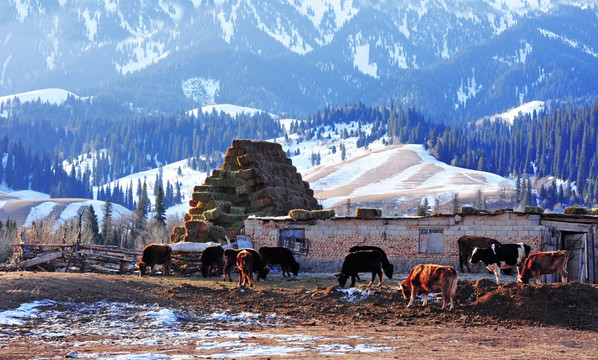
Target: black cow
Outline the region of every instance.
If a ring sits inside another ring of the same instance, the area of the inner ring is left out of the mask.
[[[283,276],[286,276],[285,273],[290,277],[291,272],[297,277],[299,270],[299,265],[295,259],[290,249],[283,247],[261,247],[259,250],[259,254],[261,255],[264,265],[268,266],[280,264]]]
[[[474,248],[470,262],[473,264],[482,261],[490,271],[495,273],[497,284],[500,284],[499,275],[501,269],[510,269],[516,266],[519,274],[526,258],[527,258],[531,250],[529,246],[523,243],[518,243],[516,244],[494,244],[487,248]]]
[[[459,260],[460,272],[464,272],[463,268],[463,264],[465,264],[468,272],[471,272],[468,261],[471,257],[472,252],[474,248],[487,248],[494,244],[500,244],[500,242],[494,239],[486,237],[476,236],[462,236],[456,241],[458,242]]]
[[[224,264],[223,253],[224,255],[224,249],[219,245],[213,245],[208,247],[202,252],[200,257],[201,265],[200,270],[203,278],[212,277],[213,270],[216,269],[218,274],[222,273]]]
[[[390,263],[386,254],[384,250],[378,247],[374,246],[368,246],[364,245],[362,246],[354,246],[349,250],[351,253],[359,251],[368,250],[377,251],[380,255],[381,264],[385,275],[391,280],[394,272],[394,265]]]
[[[350,253],[345,258],[340,272],[334,275],[338,280],[340,287],[344,287],[349,276],[351,277],[351,287],[355,286],[356,277],[359,272],[372,272],[372,278],[368,286],[372,284],[377,274],[380,280],[379,285],[382,283],[383,279],[382,273],[380,256],[379,252],[371,250],[365,250]]]
[[[233,281],[230,274],[230,269],[237,267],[237,257],[238,253],[244,250],[254,253],[253,260],[253,272],[258,273],[258,279],[265,280],[267,275],[269,271],[269,267],[265,266],[258,252],[254,249],[240,249],[226,248],[224,252],[225,263],[223,271],[223,281],[225,281],[228,274],[229,281]]]
[[[137,266],[139,271],[139,276],[142,276],[146,274],[147,268],[149,266],[151,275],[155,274],[154,270],[154,266],[158,264],[162,264],[163,268],[163,275],[168,276],[170,275],[170,265],[172,254],[172,249],[169,244],[150,244],[143,249],[141,259]]]

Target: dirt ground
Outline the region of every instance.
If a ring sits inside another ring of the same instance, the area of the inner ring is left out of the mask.
[[[61,302],[88,303],[104,300],[138,304],[153,304],[176,309],[182,313],[192,311],[206,313],[231,309],[237,312],[274,313],[285,320],[282,325],[274,327],[252,327],[251,331],[263,334],[299,334],[343,340],[348,346],[363,339],[393,349],[373,354],[345,353],[342,358],[360,358],[364,356],[375,358],[464,358],[555,359],[598,359],[598,286],[578,283],[561,284],[521,285],[511,282],[498,285],[491,280],[459,281],[456,309],[452,312],[440,310],[441,301],[435,301],[425,309],[420,303],[409,309],[397,288],[398,279],[387,280],[385,287],[371,287],[369,296],[348,300],[346,291],[340,291],[335,279],[330,276],[301,275],[289,280],[272,273],[265,282],[257,282],[256,287],[243,289],[235,283],[224,282],[215,278],[205,280],[197,277],[140,277],[128,275],[71,274],[32,272],[2,272],[0,276],[0,311],[18,308],[20,304],[36,300],[50,299]],[[73,351],[75,336],[56,342],[41,342],[19,337],[0,346],[0,359],[26,359],[63,358]],[[160,344],[154,347],[127,347],[126,351],[133,354],[170,351],[185,358],[209,357],[211,353],[193,344],[179,345]],[[335,358],[340,356],[305,351],[277,356],[260,355],[248,358],[282,358],[286,359]],[[81,354],[106,353],[110,339],[94,339],[76,350]],[[268,346],[271,338],[251,338],[260,346]],[[363,280],[356,288],[367,289]],[[120,349],[115,345],[110,351],[117,353]],[[59,326],[75,326],[67,321]]]

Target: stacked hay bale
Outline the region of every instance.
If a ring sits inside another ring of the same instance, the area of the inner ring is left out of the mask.
[[[371,218],[380,217],[382,216],[382,212],[380,209],[364,207],[358,207],[356,210],[356,217],[362,219],[367,219]]]
[[[246,140],[233,140],[232,145],[227,151],[223,164],[220,169],[215,169],[202,185],[195,187],[190,202],[191,209],[185,215],[186,241],[202,242],[207,241],[223,241],[225,233],[234,236],[243,228],[245,218],[251,215],[260,216],[278,216],[287,215],[290,210],[298,208],[316,210],[320,208],[307,182],[303,181],[301,176],[279,144],[270,142]]]

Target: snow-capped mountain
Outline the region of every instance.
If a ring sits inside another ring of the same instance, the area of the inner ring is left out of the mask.
[[[449,2],[445,0],[403,1],[314,0],[310,1],[221,0],[215,1],[189,0],[132,1],[92,0],[11,1],[0,3],[0,96],[49,87],[60,87],[81,95],[109,95],[147,110],[171,111],[175,109],[193,108],[214,102],[256,107],[272,112],[312,112],[325,105],[361,101],[374,104],[396,100],[428,110],[433,114],[466,113],[476,117],[502,111],[533,99],[550,100],[586,98],[598,94],[598,38],[593,35],[598,32],[596,0],[567,1],[555,0],[490,0]]]

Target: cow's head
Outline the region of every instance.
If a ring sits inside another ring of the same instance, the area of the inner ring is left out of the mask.
[[[208,272],[208,268],[209,270],[208,266],[202,264],[200,268],[200,272],[201,272],[203,278],[205,279],[209,275]]]
[[[269,266],[271,265],[266,265],[268,266],[265,266],[261,269],[258,271],[258,275],[259,279],[264,280],[266,279],[267,275],[269,272],[271,267]]]
[[[298,263],[297,264],[296,262],[291,265],[291,270],[294,276],[298,276],[299,270],[300,267]]]
[[[341,288],[343,288],[345,285],[349,276],[343,273],[340,272],[333,275],[337,278],[337,279]]]
[[[147,266],[144,262],[139,262],[137,265],[139,271],[139,275],[140,277],[146,274]]]
[[[404,299],[408,299],[410,297],[411,293],[411,289],[409,285],[407,280],[403,280],[400,284],[400,289],[404,298]]]
[[[383,268],[383,269],[386,276],[391,280],[394,272],[394,265],[392,264],[387,264],[389,265]]]
[[[475,247],[472,252],[472,255],[469,262],[472,264],[478,263],[481,259],[481,253],[480,248],[476,247]]]

